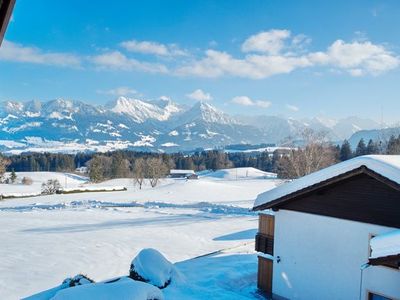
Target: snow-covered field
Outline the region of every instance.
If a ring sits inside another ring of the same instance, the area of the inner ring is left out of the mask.
[[[59,285],[64,278],[83,273],[97,281],[128,274],[131,259],[143,248],[155,248],[178,266],[190,284],[187,289],[164,290],[166,299],[176,299],[185,295],[190,299],[202,299],[201,294],[227,299],[251,297],[256,285],[256,257],[252,251],[258,216],[249,210],[258,194],[279,184],[280,180],[268,179],[257,170],[247,168],[237,170],[233,169],[201,176],[199,180],[166,179],[156,188],[144,187],[141,191],[128,179],[112,180],[98,185],[105,186],[126,186],[128,191],[71,194],[0,200],[0,234],[1,238],[0,257],[0,299],[17,299]],[[67,187],[78,186],[85,182],[84,178],[72,178],[67,174],[54,174],[32,173],[28,175],[38,183],[28,187],[40,186],[40,181],[60,175],[59,181],[63,184],[67,175]],[[239,246],[240,251],[232,250],[199,259],[192,258],[215,251]],[[19,185],[11,185],[15,190],[19,193]],[[235,174],[246,174],[242,178]],[[5,185],[0,185],[1,192]],[[199,287],[207,285],[207,289]]]
[[[20,196],[39,195],[41,192],[41,187],[42,183],[50,179],[57,179],[63,187],[72,188],[76,188],[84,185],[88,180],[88,178],[80,175],[72,174],[68,173],[46,172],[18,172],[16,182],[13,184],[0,184],[0,195],[7,196]],[[27,177],[32,179],[32,185],[25,185],[21,183],[23,177]],[[7,172],[4,177],[8,177],[11,175]]]

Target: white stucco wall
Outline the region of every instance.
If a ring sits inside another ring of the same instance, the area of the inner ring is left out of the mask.
[[[368,261],[369,251],[369,234],[382,234],[396,229],[386,227],[303,213],[284,210],[279,210],[275,215],[275,229],[274,256],[282,258],[279,264],[275,259],[273,269],[273,293],[291,299],[322,299],[326,300],[333,299],[337,300],[344,299],[359,300],[360,274],[360,266]],[[367,300],[367,290],[400,300],[400,271],[378,266],[371,266],[363,271],[363,283],[361,300]]]

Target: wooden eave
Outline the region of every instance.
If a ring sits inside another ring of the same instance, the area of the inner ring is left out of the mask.
[[[271,209],[275,211],[279,210],[282,206],[290,202],[298,199],[299,197],[304,196],[319,189],[339,182],[355,176],[362,174],[366,174],[379,181],[387,185],[396,190],[400,191],[400,184],[391,180],[372,170],[363,165],[359,167],[352,170],[330,178],[324,181],[319,182],[302,189],[286,195],[266,203],[260,205],[253,208],[254,211],[260,210]]]
[[[7,26],[8,26],[16,0],[0,0],[0,47],[4,38]]]
[[[370,258],[368,263],[371,265],[377,266],[382,265],[384,266],[390,264],[396,265],[400,266],[400,254],[394,254],[396,255],[392,255],[383,257],[374,258]]]

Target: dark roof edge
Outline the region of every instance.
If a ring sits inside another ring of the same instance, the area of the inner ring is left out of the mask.
[[[383,183],[388,185],[393,188],[400,191],[400,184],[399,184],[368,168],[364,165],[361,166],[349,171],[330,178],[326,180],[319,182],[276,199],[266,203],[253,207],[253,211],[278,208],[280,204],[282,204],[295,199],[296,198],[303,195],[316,190],[320,188],[352,177],[358,175],[363,174],[367,174],[377,180]]]
[[[392,263],[395,262],[399,263],[400,261],[400,254],[393,254],[395,255],[391,255],[382,257],[374,258],[370,258],[368,262],[371,265],[375,265],[373,266],[380,265],[384,265],[388,263]]]
[[[0,46],[5,35],[6,29],[9,23],[16,0],[3,0],[3,1],[0,6]]]

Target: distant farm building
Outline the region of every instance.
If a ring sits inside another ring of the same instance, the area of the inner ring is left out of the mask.
[[[256,237],[256,249],[259,253],[258,262],[258,287],[270,299],[335,299],[382,299],[389,300],[400,299],[400,156],[371,155],[359,157],[343,162],[279,186],[258,196],[253,209],[259,211],[259,231]]]
[[[80,167],[79,167],[75,169],[75,172],[78,173],[84,174],[88,173],[88,168],[84,166]]]
[[[170,172],[170,178],[179,178],[194,179],[198,179],[198,176],[199,175],[195,174],[194,170],[185,170],[175,169],[171,169]]]

